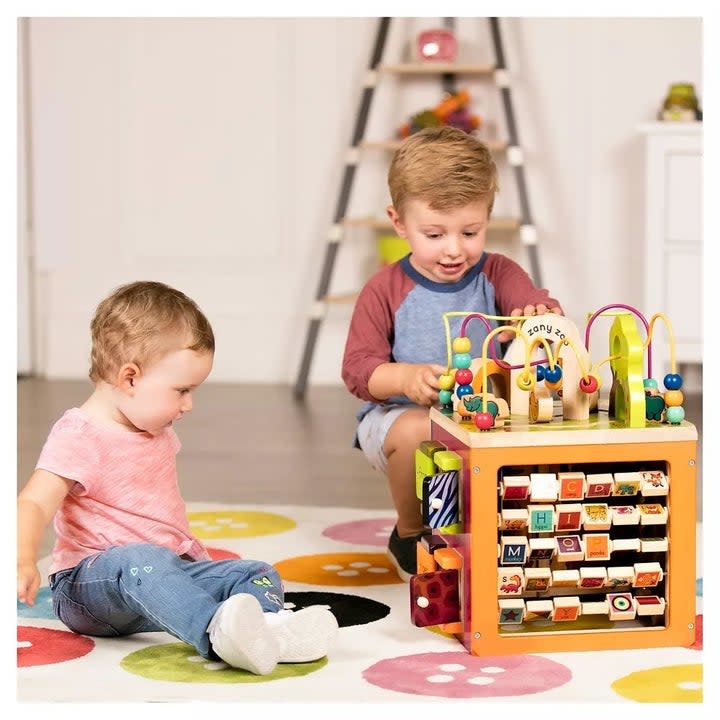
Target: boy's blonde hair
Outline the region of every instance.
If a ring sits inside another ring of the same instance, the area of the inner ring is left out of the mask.
[[[419,199],[427,203],[432,209],[442,211],[462,206],[481,200],[487,200],[489,214],[492,210],[495,195],[498,191],[497,169],[488,147],[477,138],[459,129],[449,126],[422,129],[405,139],[393,157],[388,174],[388,185],[394,209],[401,215],[406,202],[411,199]]]
[[[91,323],[91,334],[92,340],[90,378],[93,382],[110,381],[124,363],[133,362],[143,369],[173,350],[187,349],[214,352],[215,346],[214,335],[210,323],[194,301],[178,290],[156,281],[139,281],[120,286],[99,304]]]

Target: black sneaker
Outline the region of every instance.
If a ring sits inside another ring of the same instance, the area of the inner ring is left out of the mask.
[[[389,539],[387,554],[389,558],[395,567],[400,578],[405,582],[409,582],[412,576],[417,573],[417,551],[416,546],[418,541],[422,536],[432,531],[427,530],[417,535],[410,536],[405,538],[399,538],[396,525]]]

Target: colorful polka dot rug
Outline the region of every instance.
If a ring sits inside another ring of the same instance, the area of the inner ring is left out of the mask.
[[[259,676],[204,659],[189,646],[160,631],[117,638],[86,637],[69,631],[54,615],[48,587],[43,585],[33,608],[17,602],[17,702],[243,702],[336,704],[341,703],[627,703],[703,703],[702,578],[698,570],[696,639],[694,646],[482,657],[470,655],[459,641],[435,628],[419,628],[411,623],[408,583],[401,581],[385,553],[394,518],[389,511],[288,506],[234,506],[189,502],[188,513],[193,531],[204,541],[215,559],[238,557],[264,560],[276,566],[285,584],[285,607],[297,609],[312,605],[328,606],[338,619],[339,637],[328,657],[311,663],[279,664],[270,675]],[[49,561],[46,557],[39,567],[45,578]],[[701,568],[701,539],[698,535],[698,564]]]

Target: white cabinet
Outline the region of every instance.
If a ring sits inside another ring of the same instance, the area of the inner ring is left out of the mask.
[[[703,280],[702,245],[702,123],[659,122],[640,125],[639,131],[644,135],[646,191],[644,259],[644,302],[643,313],[648,317],[657,312],[664,312],[672,323],[675,342],[676,365],[702,364],[702,294]],[[654,325],[652,346],[653,374],[663,391],[662,378],[670,369],[670,354],[669,337],[660,319]]]

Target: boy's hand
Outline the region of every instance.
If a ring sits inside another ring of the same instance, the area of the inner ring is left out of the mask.
[[[32,562],[26,561],[24,562],[18,562],[17,569],[17,596],[20,601],[30,606],[33,606],[40,584],[41,578],[36,564]]]
[[[416,365],[408,365],[403,385],[403,393],[412,401],[419,405],[428,407],[434,404],[438,398],[439,384],[438,379],[440,375],[446,372],[446,368],[442,366],[433,364],[426,364]]]
[[[529,316],[540,315],[548,313],[563,315],[562,309],[558,307],[548,308],[543,304],[536,305],[528,305],[523,308],[516,308],[512,310],[510,314],[512,317],[521,316]],[[496,336],[499,342],[503,343],[511,341],[516,337],[516,333],[507,330],[500,333]],[[516,321],[511,324],[517,326],[523,321]]]

